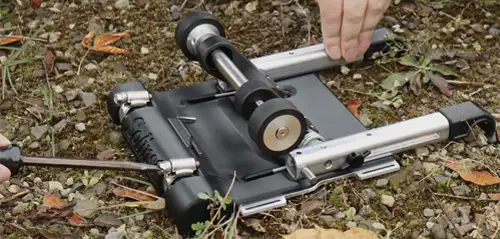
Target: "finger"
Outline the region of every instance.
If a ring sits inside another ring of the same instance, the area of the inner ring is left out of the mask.
[[[342,21],[343,0],[318,0],[319,5],[320,9],[320,14],[322,25],[323,42],[327,53],[332,59],[337,60],[341,58],[341,48],[340,33]]]
[[[0,164],[0,182],[2,182],[6,181],[10,179],[11,173],[9,169],[4,166]]]
[[[368,5],[365,16],[362,29],[359,38],[359,48],[360,54],[364,54],[369,48],[371,43],[371,39],[373,34],[373,31],[383,16],[385,11],[390,7],[391,1],[389,0],[368,0]]]
[[[4,136],[0,134],[0,148],[3,148],[11,144],[11,142]]]
[[[363,25],[365,12],[367,7],[368,0],[345,0],[344,3],[344,10],[341,29],[341,42],[342,54],[346,60],[346,61],[351,62],[355,60],[359,53],[358,47],[359,41],[358,41],[361,30]]]

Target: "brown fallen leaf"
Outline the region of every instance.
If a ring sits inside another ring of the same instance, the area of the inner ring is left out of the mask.
[[[288,235],[280,235],[285,239],[378,239],[378,236],[373,232],[362,228],[354,227],[344,232],[334,229],[324,229],[316,225],[315,227],[310,229],[300,229]]]
[[[137,191],[133,191],[126,188],[120,188],[122,187],[118,188],[115,188],[113,191],[114,194],[119,197],[123,197],[133,199],[139,201],[155,201],[156,199],[150,196],[143,194],[142,194]]]
[[[61,208],[65,206],[65,202],[58,196],[54,194],[48,194],[44,196],[43,201],[43,206],[44,206],[48,208]]]
[[[491,199],[500,200],[500,193],[489,193],[491,194],[487,194]]]
[[[111,45],[124,38],[130,38],[129,33],[107,33],[101,34],[95,37],[95,33],[91,31],[83,38],[81,42],[82,46],[90,50],[103,53],[114,54],[130,54],[129,50],[116,47]]]
[[[463,165],[461,162],[454,160],[450,160],[444,165],[447,167],[453,170],[459,174],[465,181],[471,182],[475,184],[483,186],[499,184],[500,182],[500,178],[491,174],[487,172],[479,171],[470,171],[464,170],[462,166]]]
[[[357,118],[359,118],[359,114],[358,110],[362,102],[358,99],[352,99],[354,100],[349,100],[346,105],[346,106],[353,115]]]
[[[52,73],[54,70],[55,60],[55,56],[53,52],[50,48],[47,48],[45,52],[45,54],[43,62],[45,68],[47,72],[48,73]]]
[[[68,217],[67,218],[68,222],[75,225],[85,224],[86,222],[86,220],[78,215],[73,213],[74,214],[72,214]]]
[[[65,206],[60,208],[50,208],[43,205],[41,205],[39,209],[34,216],[33,219],[47,219],[60,218],[64,218],[70,216],[73,212],[73,208],[75,204],[69,204]]]
[[[0,46],[6,45],[17,42],[22,41],[23,37],[19,35],[14,35],[12,36],[8,36],[0,38]]]

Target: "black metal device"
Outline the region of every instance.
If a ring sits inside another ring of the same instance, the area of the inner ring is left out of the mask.
[[[214,189],[223,194],[229,193],[241,216],[245,217],[286,205],[288,199],[313,192],[322,186],[339,179],[353,177],[363,180],[398,171],[400,167],[396,159],[398,153],[421,146],[449,140],[457,140],[467,136],[475,125],[479,126],[493,145],[499,141],[493,116],[476,103],[468,102],[450,106],[431,114],[374,129],[366,129],[361,123],[314,73],[320,70],[345,64],[343,60],[333,61],[327,55],[322,44],[315,45],[249,60],[237,51],[225,38],[224,27],[211,15],[202,11],[185,16],[176,29],[176,41],[188,59],[199,62],[208,74],[213,75],[216,79],[164,92],[148,90],[139,82],[130,82],[116,85],[110,92],[107,99],[107,108],[113,122],[121,127],[124,137],[138,162],[106,162],[86,160],[54,159],[21,156],[19,148],[13,146],[0,151],[0,164],[5,164],[16,174],[23,165],[45,165],[57,167],[80,167],[98,169],[136,170],[145,172],[158,193],[166,198],[168,212],[181,234],[188,236],[192,234],[191,224],[209,220],[208,201],[198,198],[199,192],[213,195]],[[391,31],[377,28],[374,33],[370,50],[358,61],[369,60],[375,52],[388,52],[392,44]],[[235,183],[229,191],[233,178]]]
[[[159,193],[167,198],[167,209],[181,233],[187,235],[192,233],[191,224],[211,219],[206,208],[208,202],[197,197],[200,192],[211,194],[216,189],[222,194],[226,194],[234,176],[235,181],[230,194],[243,217],[286,205],[287,199],[312,192],[321,186],[338,179],[353,176],[362,180],[397,171],[400,167],[396,160],[397,153],[420,146],[464,137],[472,125],[479,124],[494,143],[495,133],[495,122],[490,114],[474,103],[468,102],[443,109],[439,112],[380,128],[367,130],[320,80],[314,73],[320,70],[345,64],[343,60],[333,61],[327,55],[322,44],[314,45],[253,59],[249,59],[237,52],[225,37],[224,29],[214,16],[204,12],[196,12],[182,18],[176,30],[176,42],[188,59],[199,62],[205,71],[216,79],[164,92],[147,91],[140,82],[131,82],[117,85],[108,96],[108,110],[114,122],[121,125],[126,139],[138,160],[143,163],[156,164],[167,161],[176,166],[179,177],[164,181],[159,173],[149,173],[150,179]],[[394,40],[390,31],[384,28],[375,30],[370,50],[357,60],[368,60],[377,52],[388,52]],[[182,173],[183,163],[187,158],[200,163],[196,169]]]

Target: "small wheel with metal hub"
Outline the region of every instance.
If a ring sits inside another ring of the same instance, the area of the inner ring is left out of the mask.
[[[306,122],[305,118],[299,110],[288,100],[281,98],[274,98],[263,103],[255,109],[248,122],[249,129],[249,134],[252,139],[263,152],[275,156],[285,154],[296,148],[301,142],[304,137],[306,130]]]
[[[201,60],[196,58],[198,45],[205,39],[210,36],[217,35],[225,38],[226,34],[223,26],[216,17],[206,12],[194,12],[185,16],[178,24],[175,31],[175,38],[177,46],[181,49],[185,56],[192,60]]]

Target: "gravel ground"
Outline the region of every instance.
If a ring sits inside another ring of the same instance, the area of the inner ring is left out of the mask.
[[[1,69],[9,69],[2,83],[3,95],[0,105],[0,132],[23,147],[23,152],[29,155],[132,160],[131,153],[107,114],[105,99],[109,90],[118,83],[139,80],[154,90],[165,90],[210,79],[196,64],[187,62],[181,51],[176,48],[173,36],[177,21],[186,13],[199,9],[211,11],[225,24],[230,40],[249,58],[309,45],[321,36],[318,9],[313,1],[266,1],[262,2],[198,1],[108,0],[44,1],[34,9],[37,1],[17,0],[0,2],[0,34],[7,35],[13,31],[26,37],[23,44],[15,43],[8,46],[22,48],[23,52],[2,46],[0,53]],[[498,147],[488,145],[481,134],[473,134],[463,141],[420,148],[402,155],[402,171],[363,182],[353,179],[337,182],[308,197],[296,199],[287,207],[271,213],[237,221],[239,238],[272,238],[304,228],[334,228],[343,231],[356,226],[377,232],[381,238],[500,238],[500,209],[498,184],[484,186],[470,181],[444,165],[446,159],[463,160],[471,168],[495,175],[500,173]],[[381,24],[404,38],[408,55],[419,59],[429,53],[425,58],[453,69],[457,74],[438,77],[435,71],[433,77],[405,75],[413,81],[388,93],[394,87],[394,80],[406,80],[397,75],[384,81],[390,74],[408,72],[413,67],[398,63],[399,59],[390,57],[368,64],[357,64],[321,72],[321,77],[338,97],[345,102],[355,99],[360,101],[359,118],[368,127],[373,128],[434,112],[441,107],[469,100],[475,100],[498,117],[500,113],[500,6],[497,1],[411,1],[395,1]],[[10,181],[0,185],[0,238],[175,238],[175,230],[165,212],[121,205],[126,201],[142,200],[130,188],[152,193],[151,188],[142,176],[125,173],[27,167]],[[128,56],[88,53],[80,43],[90,30],[98,33],[127,32],[132,36],[115,44],[132,52]],[[47,75],[44,66],[46,52],[53,53],[54,67]],[[415,78],[428,79],[427,83],[418,83]]]

